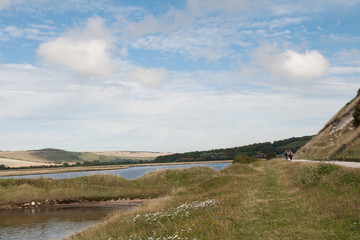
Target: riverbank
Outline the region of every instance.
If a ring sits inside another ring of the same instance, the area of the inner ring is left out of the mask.
[[[172,185],[171,176],[175,177],[177,172],[195,172],[192,174],[206,172],[218,172],[211,168],[202,166],[190,171],[185,171],[185,169],[171,170],[158,170],[159,173],[153,172],[133,180],[128,180],[122,177],[111,175],[91,175],[74,178],[55,179],[49,178],[20,178],[0,179],[0,208],[4,209],[9,208],[40,207],[68,203],[78,203],[115,200],[126,200],[151,199],[170,194],[173,190],[170,186]],[[156,177],[150,177],[162,173],[170,174],[167,183]]]
[[[145,163],[128,165],[112,165],[90,166],[71,166],[67,167],[45,168],[34,168],[18,169],[0,170],[0,177],[13,176],[33,175],[40,174],[66,173],[75,172],[94,171],[107,170],[124,169],[132,167],[141,166],[150,166],[173,165],[190,164],[213,163],[232,162],[232,159],[227,161],[209,161],[187,162],[162,163]]]
[[[270,161],[259,161],[249,164],[233,164],[218,172],[207,169],[191,169],[179,170],[163,173],[155,173],[145,176],[146,181],[161,182],[162,188],[171,188],[167,193],[143,204],[136,210],[124,213],[117,213],[100,224],[72,237],[72,239],[235,239],[360,239],[360,169],[352,169],[326,164],[296,162],[287,162],[279,159]]]
[[[15,202],[0,204],[0,214],[5,211],[19,209],[17,210],[25,209],[39,211],[43,209],[47,209],[68,208],[73,208],[84,207],[88,208],[92,207],[97,208],[117,208],[127,206],[137,206],[148,200],[146,199],[134,199],[132,200],[123,198],[125,199],[112,200],[104,201],[93,201],[78,199],[49,200],[48,199],[44,200],[39,200],[23,202]]]

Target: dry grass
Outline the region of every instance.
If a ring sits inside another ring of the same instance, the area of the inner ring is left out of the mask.
[[[124,198],[129,199],[148,199],[137,209],[127,212],[117,212],[100,224],[72,238],[77,239],[216,239],[355,239],[360,239],[360,170],[309,163],[296,163],[279,160],[271,161],[259,161],[248,164],[233,164],[219,172],[206,167],[161,171],[152,173],[138,179],[130,181],[116,176],[93,176],[62,180],[40,179],[31,180],[17,179],[0,180],[0,202],[4,203],[48,199],[79,199],[100,200]]]
[[[166,179],[158,175],[147,176],[143,179],[161,178],[164,183],[163,188],[181,186],[181,190],[167,193],[159,202],[151,202],[142,207],[135,212],[119,213],[104,223],[74,237],[80,239],[211,239],[360,239],[359,223],[360,175],[359,170],[351,170],[340,168],[322,176],[315,184],[302,184],[298,179],[307,164],[299,163],[291,163],[277,160],[265,162],[256,162],[249,165],[241,164],[233,164],[219,173],[213,172],[200,172],[195,175],[184,170],[181,174],[185,181],[175,181],[179,172],[171,177],[172,184],[166,183]],[[216,204],[196,209],[188,208],[186,212],[179,211],[184,204],[190,205],[203,204],[213,200]],[[315,165],[310,165],[311,168],[318,169]],[[319,170],[329,169],[326,167]]]
[[[130,167],[126,165],[105,165],[103,166],[76,166],[68,167],[46,168],[34,168],[24,169],[8,170],[4,170],[0,171],[0,177],[8,176],[29,175],[41,174],[60,173],[73,172],[92,171],[105,170],[122,169]]]
[[[360,128],[354,129],[349,126],[332,134],[330,134],[332,128],[328,128],[312,139],[312,140],[296,153],[296,158],[318,159],[322,160],[329,159],[352,159],[359,158],[360,134]]]
[[[296,153],[297,158],[315,159],[320,160],[332,159],[356,161],[360,161],[360,127],[354,129],[352,122],[348,122],[352,119],[352,113],[355,107],[356,103],[360,101],[360,96],[358,96],[342,108],[325,126],[316,136]]]
[[[35,156],[31,154],[31,151],[6,151],[4,152],[0,152],[0,157],[12,159],[22,160],[26,161],[44,163],[49,163],[49,161],[45,159]]]
[[[55,165],[51,163],[40,162],[36,162],[30,161],[20,160],[5,158],[0,158],[0,165],[5,165],[5,166],[14,168],[21,167],[31,167],[38,166],[51,165]]]
[[[95,154],[109,156],[134,158],[153,158],[153,159],[159,156],[163,156],[173,154],[171,153],[164,153],[152,152],[134,151],[99,151],[95,152],[91,152]]]

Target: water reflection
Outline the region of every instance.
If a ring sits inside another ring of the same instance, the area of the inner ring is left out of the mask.
[[[232,163],[226,162],[222,162],[220,163],[212,163],[190,164],[168,165],[146,166],[133,166],[129,168],[123,169],[106,170],[94,171],[75,172],[65,173],[43,174],[31,175],[15,176],[3,177],[4,178],[38,178],[43,177],[47,178],[60,179],[72,178],[90,175],[94,175],[107,174],[120,176],[125,178],[131,180],[141,177],[147,173],[159,170],[171,169],[184,168],[195,167],[199,167],[203,166],[212,168],[216,170],[220,170]]]
[[[0,239],[35,239],[39,240],[46,239],[62,239],[81,231],[96,223],[108,214],[115,209],[113,205],[113,207],[104,207],[60,208],[40,208],[12,211],[0,211]],[[216,170],[220,170],[231,164],[226,161],[221,163],[188,164],[174,165],[148,166],[141,166],[131,167],[127,169],[121,169],[101,171],[76,172],[66,173],[19,176],[4,177],[7,178],[37,178],[42,177],[58,179],[71,178],[89,175],[108,174],[117,175],[129,179],[135,179],[153,171],[170,169],[196,167],[203,166],[210,167]],[[129,209],[131,206],[124,205],[121,209]],[[115,207],[119,210],[119,205]]]
[[[122,210],[127,210],[132,206],[117,206],[116,208],[112,207],[80,207],[72,208],[74,207],[62,208],[44,208],[20,210],[0,211],[0,239],[59,239],[63,239],[69,236],[77,233],[96,223],[112,211],[117,209]]]

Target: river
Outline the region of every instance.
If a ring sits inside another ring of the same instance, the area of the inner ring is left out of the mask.
[[[112,212],[116,210],[122,210],[124,211],[134,206],[126,205],[121,206],[107,207],[77,207],[55,208],[44,208],[17,210],[0,211],[0,240],[24,239],[31,240],[62,239],[75,234],[95,224]]]
[[[38,208],[19,210],[0,211],[0,240],[21,239],[37,240],[54,239],[62,239],[82,231],[100,221],[113,211],[118,210],[126,210],[132,207],[128,205],[107,206],[103,207],[77,207],[55,208]],[[212,168],[216,170],[220,170],[232,163],[227,162],[221,163],[210,163],[192,164],[145,166],[133,166],[126,169],[122,169],[99,171],[77,172],[66,173],[46,174],[30,175],[3,177],[4,178],[38,178],[43,177],[57,179],[73,178],[87,175],[110,174],[120,176],[131,180],[142,176],[149,172],[168,169],[186,168],[193,167],[199,167],[203,166]]]
[[[220,170],[231,164],[230,162],[218,162],[216,163],[205,163],[189,164],[167,165],[143,166],[132,166],[128,168],[124,169],[103,170],[97,171],[85,171],[79,172],[59,173],[43,174],[25,175],[13,176],[1,177],[4,178],[38,178],[42,177],[46,178],[59,179],[73,178],[78,177],[90,175],[98,175],[107,174],[120,176],[127,179],[132,180],[142,176],[150,172],[161,170],[170,169],[184,168],[195,167],[199,167],[203,166],[212,168],[216,170]]]

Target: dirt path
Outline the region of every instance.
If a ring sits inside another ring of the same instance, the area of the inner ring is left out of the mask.
[[[292,237],[284,238],[284,236],[294,236],[299,235],[306,239],[321,239],[323,234],[322,229],[318,228],[319,224],[313,224],[317,221],[308,209],[300,199],[296,198],[282,182],[281,175],[273,163],[267,162],[261,170],[261,174],[258,175],[253,183],[247,185],[246,195],[241,216],[243,220],[241,225],[242,233],[238,238],[245,239],[293,239]],[[298,224],[294,225],[295,221]]]
[[[360,168],[360,162],[353,162],[337,161],[319,161],[311,160],[299,159],[295,159],[291,161],[296,162],[316,162],[321,163],[334,164],[342,166],[356,168]]]

